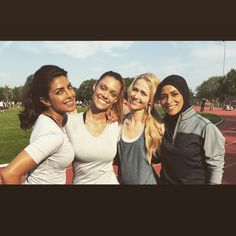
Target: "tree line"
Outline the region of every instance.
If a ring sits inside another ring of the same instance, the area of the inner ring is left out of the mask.
[[[218,101],[219,105],[223,106],[226,104],[230,104],[231,106],[231,102],[236,99],[236,71],[235,69],[231,69],[226,75],[227,76],[214,76],[205,81],[199,86],[197,87],[195,97],[197,99],[201,99],[206,98],[204,99]]]
[[[196,89],[195,93],[190,89],[190,98],[194,103],[194,100],[206,99],[211,100],[219,101],[219,103],[223,103],[227,102],[232,98],[236,97],[236,69],[232,69],[224,76],[214,76],[201,83]],[[22,101],[22,94],[24,85],[22,86],[11,88],[7,86],[3,86],[5,87],[0,87],[0,101],[3,101],[7,103],[14,102],[15,104]],[[76,97],[77,101],[85,102],[89,102],[92,94],[92,88],[97,79],[91,78],[82,82],[79,88],[73,87],[76,92]],[[133,80],[134,77],[123,78],[127,89]],[[31,75],[26,78],[26,83],[34,77]],[[127,100],[127,90],[125,93],[125,97]]]

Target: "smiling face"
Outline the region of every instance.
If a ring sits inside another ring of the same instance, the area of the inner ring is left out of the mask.
[[[133,85],[133,86],[129,94],[130,105],[132,110],[140,110],[144,109],[148,106],[150,99],[150,92],[151,92],[148,84],[146,80],[144,79],[138,79]]]
[[[180,112],[183,106],[184,102],[183,97],[179,91],[179,90],[175,88],[176,87],[169,85],[167,85],[162,88],[160,96],[160,103],[165,112],[170,115],[173,116]]]
[[[98,82],[99,83],[94,86],[94,91],[92,97],[92,102],[93,104],[98,110],[105,111],[109,108],[118,100],[120,93],[121,89],[121,85],[120,81],[111,76],[106,76]]]
[[[50,85],[48,96],[48,98],[42,98],[42,102],[51,109],[55,111],[60,114],[63,114],[67,112],[72,112],[76,108],[75,97],[75,93],[70,82],[68,80],[66,76],[59,76],[54,78]]]

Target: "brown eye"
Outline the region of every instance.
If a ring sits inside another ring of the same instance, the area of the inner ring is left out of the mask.
[[[161,95],[160,98],[160,100],[162,100],[166,99],[166,96],[165,95]]]
[[[57,90],[56,93],[56,95],[58,95],[62,94],[62,90]]]
[[[117,97],[117,94],[115,93],[111,93],[112,98],[113,97]]]
[[[105,90],[105,86],[104,85],[100,85],[100,89]]]
[[[173,93],[172,96],[175,97],[179,95],[179,93],[175,92],[177,93]]]
[[[148,95],[144,92],[142,92],[140,93],[144,96],[146,96]]]

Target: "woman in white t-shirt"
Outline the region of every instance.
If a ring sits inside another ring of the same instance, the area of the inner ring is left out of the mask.
[[[120,131],[119,122],[121,122],[123,114],[123,96],[124,84],[123,79],[120,74],[109,70],[102,75],[93,87],[93,92],[90,105],[88,109],[85,113],[73,114],[68,115],[68,121],[66,125],[66,130],[75,152],[75,159],[73,162],[73,184],[119,184],[113,169],[113,160],[117,152],[117,144]],[[117,117],[118,121],[108,124],[106,114],[109,108],[111,108]]]
[[[71,112],[76,108],[75,101],[75,93],[67,77],[67,72],[63,69],[57,66],[51,65],[45,65],[35,72],[32,79],[28,79],[24,87],[23,102],[22,102],[24,109],[19,115],[21,129],[28,129],[33,128],[30,140],[30,144],[13,159],[9,164],[1,173],[2,180],[4,184],[21,184],[21,179],[27,172],[27,176],[24,184],[66,184],[66,168],[70,165],[74,158],[74,152],[70,142],[66,134],[64,126],[67,119],[66,112]]]

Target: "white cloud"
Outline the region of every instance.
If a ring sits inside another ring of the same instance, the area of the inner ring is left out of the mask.
[[[191,51],[193,57],[203,60],[208,60],[206,61],[212,62],[217,60],[218,62],[219,58],[222,58],[224,53],[224,47],[220,45],[216,45],[212,44],[213,45],[209,45],[202,47],[198,47],[193,49],[192,52]]]
[[[145,62],[139,61],[132,61],[125,64],[119,65],[117,68],[118,72],[119,70],[123,76],[124,77],[129,77],[136,76],[143,73],[150,72],[149,66],[147,66]]]
[[[115,56],[120,55],[112,51],[115,49],[121,49],[125,50],[129,48],[133,43],[134,42],[128,41],[76,41],[62,41],[64,42],[57,41],[51,42],[53,41],[47,41],[43,43],[43,45],[49,52],[57,54],[62,54],[76,58],[77,58],[81,59],[86,58],[101,52],[109,54],[114,57]]]
[[[17,44],[19,48],[19,49],[32,54],[41,54],[43,51],[43,49],[41,45],[40,44],[40,43],[33,41],[32,42],[28,41],[23,41],[25,42],[18,42]]]
[[[10,46],[13,42],[11,41],[3,41],[5,42],[0,42],[0,54],[3,53],[4,50]]]

